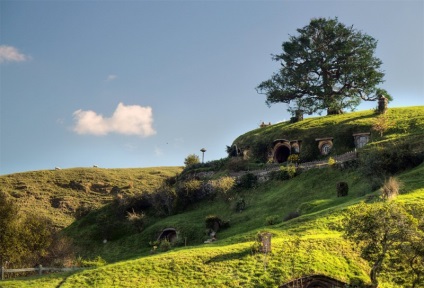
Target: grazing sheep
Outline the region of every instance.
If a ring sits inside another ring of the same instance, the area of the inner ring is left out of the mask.
[[[55,170],[61,170],[61,168],[59,167],[55,167]]]

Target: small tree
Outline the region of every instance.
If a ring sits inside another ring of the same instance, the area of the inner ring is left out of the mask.
[[[386,115],[383,114],[379,116],[374,120],[372,127],[373,130],[379,133],[380,137],[382,137],[384,132],[386,131],[393,126],[392,122],[390,121]]]
[[[200,162],[199,156],[194,154],[191,154],[189,155],[185,158],[184,163],[186,167],[196,164],[199,164]]]
[[[395,253],[400,249],[402,245],[415,237],[417,228],[417,222],[399,203],[392,202],[382,202],[374,204],[366,204],[362,203],[350,209],[347,214],[345,226],[345,237],[357,243],[361,249],[362,257],[368,261],[372,266],[370,273],[370,277],[374,287],[378,287],[378,277],[385,267],[384,264],[390,254]]]

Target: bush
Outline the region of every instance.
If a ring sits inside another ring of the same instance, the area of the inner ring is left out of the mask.
[[[361,171],[369,179],[377,178],[381,179],[412,168],[416,167],[424,161],[424,154],[422,151],[418,151],[408,143],[399,142],[385,146],[381,146],[367,150],[360,154]]]
[[[219,179],[211,182],[214,191],[219,195],[226,201],[232,200],[231,199],[230,191],[231,191],[235,185],[235,181],[233,177],[222,177]]]
[[[164,239],[165,240],[160,241],[159,248],[161,251],[165,252],[171,249],[171,244],[168,240]]]
[[[299,211],[291,211],[293,212],[289,212],[283,219],[283,222],[285,222],[298,217],[301,215]]]
[[[287,166],[280,166],[280,168],[276,176],[278,180],[288,180],[298,175],[298,170],[295,165],[291,164]]]
[[[91,259],[83,259],[82,257],[78,257],[76,261],[78,263],[76,263],[78,267],[91,267],[91,268],[95,267],[99,267],[103,266],[107,264],[106,260],[99,256],[95,257],[97,258]]]
[[[229,223],[228,221],[224,221],[219,217],[216,215],[208,215],[205,219],[205,224],[206,228],[212,230],[216,232],[220,229],[227,228],[229,227]]]
[[[178,208],[183,209],[184,209],[189,205],[198,201],[202,199],[202,181],[193,179],[192,179],[184,181],[180,182],[179,181],[179,185],[177,185],[176,190],[177,200],[177,204]]]
[[[245,189],[250,189],[256,187],[258,181],[258,177],[254,174],[252,173],[249,173],[242,175],[239,179],[237,183],[237,187]]]
[[[266,225],[274,225],[278,223],[279,222],[280,222],[279,218],[280,219],[278,215],[272,215],[267,217],[266,218]]]
[[[138,213],[133,210],[132,212],[127,212],[127,217],[128,221],[130,221],[137,230],[139,232],[141,232],[143,230],[145,223],[145,219],[146,217],[144,213],[142,212]]]
[[[226,164],[228,170],[232,172],[247,171],[249,167],[249,163],[248,160],[244,160],[243,158],[237,157],[232,157],[234,158],[230,158]]]
[[[401,190],[402,184],[398,179],[394,177],[390,177],[389,179],[385,181],[383,186],[382,186],[380,190],[381,196],[383,200],[391,200],[395,198],[396,198],[399,193],[400,188]]]
[[[152,195],[152,201],[153,207],[156,211],[156,213],[160,216],[168,216],[173,214],[176,206],[177,197],[175,189],[171,186],[163,185],[163,186],[157,189],[156,190]]]
[[[349,191],[348,183],[346,182],[338,182],[336,186],[337,190],[337,197],[343,197],[348,195],[348,189]]]
[[[194,154],[191,154],[189,155],[185,158],[184,163],[186,167],[196,164],[200,163],[200,161],[199,156]]]
[[[236,212],[241,212],[245,210],[246,206],[246,204],[243,198],[239,198],[236,203],[235,208]]]

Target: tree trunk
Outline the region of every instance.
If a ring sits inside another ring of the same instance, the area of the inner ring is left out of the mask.
[[[376,288],[378,285],[377,275],[379,274],[384,257],[385,254],[382,255],[381,254],[374,264],[370,272],[370,276],[372,284],[372,287]]]
[[[327,108],[327,115],[336,115],[343,114],[343,113],[342,109],[334,108]]]

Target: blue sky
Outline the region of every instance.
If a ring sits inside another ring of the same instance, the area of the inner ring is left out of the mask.
[[[189,154],[201,155],[200,148],[206,148],[205,162],[226,157],[225,149],[237,136],[258,127],[261,121],[275,123],[289,119],[286,105],[278,104],[268,108],[265,103],[265,96],[257,94],[254,88],[278,69],[278,63],[271,61],[270,55],[281,53],[281,44],[314,17],[337,17],[344,24],[351,25],[378,40],[376,56],[382,60],[386,81],[382,86],[395,98],[391,106],[424,105],[424,1],[164,1],[0,1],[0,174],[43,169],[98,166],[108,168],[166,166],[183,165],[184,159]],[[362,104],[357,110],[372,109],[376,102]]]

